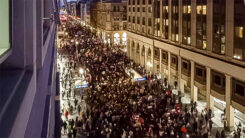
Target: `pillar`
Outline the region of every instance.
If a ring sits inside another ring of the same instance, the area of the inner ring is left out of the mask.
[[[207,0],[207,50],[208,52],[212,52],[213,40],[213,0]]]
[[[211,93],[211,69],[208,67],[206,67],[206,73],[207,71],[206,76],[206,82],[207,80],[206,85],[206,105],[207,109],[212,109],[210,110],[214,111],[214,98],[211,94],[210,91]]]
[[[147,70],[148,69],[147,66],[147,54],[148,50],[146,49],[148,49],[146,45],[145,48],[145,56],[144,54],[145,58],[144,56],[145,60],[145,69]]]
[[[194,72],[195,74],[194,65],[195,64],[194,61],[191,60],[191,100],[196,101],[197,101],[197,93],[198,92],[194,91]]]
[[[131,43],[130,39],[128,39],[129,43],[128,44],[128,52],[127,50],[129,58],[131,59],[132,56],[131,55],[132,50],[131,47]]]
[[[171,80],[170,82],[171,78],[171,54],[172,53],[168,52],[168,81],[170,86],[170,84]]]
[[[225,51],[225,55],[231,58],[233,57],[234,43],[234,36],[233,38],[234,34],[234,0],[226,0],[226,5],[230,5],[228,6],[226,6],[226,24],[225,22],[226,30],[225,28],[226,34],[226,42]]]
[[[191,0],[191,46],[195,47],[196,45],[196,0]]]
[[[231,104],[231,76],[226,74],[226,86],[225,93],[226,91],[225,95],[226,107],[226,112],[227,126],[228,130],[232,131],[233,129],[234,131],[234,109]]]
[[[178,91],[180,91],[180,87],[182,86],[180,86],[181,80],[181,57],[182,56],[178,55],[178,88],[177,86]]]
[[[162,77],[162,59],[161,61],[162,57],[162,49],[161,49],[159,50],[160,54],[159,59],[160,57],[159,62],[159,69],[160,67],[159,71]]]
[[[150,61],[152,65],[152,68],[151,66],[150,71],[154,73],[154,51],[153,46],[150,47],[151,51],[151,61]],[[154,40],[153,39],[153,41],[154,41]]]
[[[142,61],[142,55],[141,57],[142,53],[142,47],[139,43],[139,50],[140,48],[139,57],[139,64],[141,67],[142,63],[141,65],[142,62],[141,59]]]

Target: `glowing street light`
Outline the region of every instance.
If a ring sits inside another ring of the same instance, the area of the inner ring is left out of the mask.
[[[80,74],[83,74],[84,72],[84,71],[81,67],[79,70]]]
[[[153,65],[149,62],[147,62],[147,66],[152,67]]]
[[[77,41],[74,43],[77,45],[80,43]]]

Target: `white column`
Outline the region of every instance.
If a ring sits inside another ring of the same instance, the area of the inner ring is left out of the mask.
[[[150,69],[153,74],[154,72],[154,53],[153,46],[151,46],[151,61],[150,61],[152,65],[152,67]],[[154,41],[154,40],[153,39],[153,41]]]
[[[191,61],[191,100],[196,101],[197,101],[197,93],[198,92],[194,91],[194,72],[195,74],[194,65],[195,64],[194,61]]]
[[[231,76],[226,74],[226,89],[225,93],[226,91],[225,95],[226,107],[226,112],[227,126],[229,130],[234,130],[234,109],[231,104]]]
[[[180,87],[181,79],[181,57],[182,56],[178,55],[178,91],[182,90],[180,89],[181,85]]]
[[[160,70],[159,68],[159,73],[162,74],[162,59],[161,61],[162,57],[162,49],[160,49],[159,52],[160,52],[160,56],[158,57],[160,57],[159,62],[159,66]]]
[[[148,70],[147,65],[147,60],[148,54],[147,56],[148,49],[145,45],[145,58],[144,56],[145,60],[145,69]]]
[[[128,50],[128,55],[130,59],[132,58],[131,53],[132,53],[131,46],[131,42],[132,41],[128,40],[129,41]]]
[[[172,53],[168,52],[168,82],[170,86],[171,78],[171,54]]]
[[[208,67],[206,67],[206,73],[207,71],[206,78],[206,82],[207,80],[206,85],[206,102],[207,104],[206,105],[207,109],[212,109],[210,110],[214,111],[214,98],[211,94],[210,91],[211,93],[211,69]]]
[[[139,43],[139,51],[140,49],[139,56],[139,65],[143,65],[141,63],[142,56],[141,58],[142,51],[142,47]]]

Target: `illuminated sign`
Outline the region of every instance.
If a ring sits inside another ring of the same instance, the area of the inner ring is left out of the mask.
[[[144,78],[136,78],[135,81],[145,81],[146,80],[145,76]]]
[[[77,85],[76,87],[77,89],[82,88],[87,88],[88,86],[88,84],[84,84],[86,85]]]

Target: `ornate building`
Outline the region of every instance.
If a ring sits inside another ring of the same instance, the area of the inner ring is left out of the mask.
[[[105,42],[116,45],[120,44],[125,45],[126,45],[127,35],[125,31],[126,30],[127,16],[127,10],[126,5],[128,4],[124,1],[119,0],[115,1],[111,0],[111,1],[108,0],[106,1],[97,2],[93,4],[93,8],[91,8],[92,12],[91,18],[91,25],[98,30],[98,34]]]
[[[196,101],[201,100],[206,101],[206,107],[213,109],[218,108],[222,111],[226,108],[226,113],[227,124],[230,128],[234,128],[234,117],[245,119],[245,90],[245,29],[245,5],[244,0],[128,0],[127,9],[128,22],[127,25],[128,34],[127,49],[127,55],[136,62],[141,65],[146,67],[148,71],[162,74],[163,78],[167,78],[171,86],[176,81],[178,84],[178,90],[184,93],[189,93],[192,100]]]

